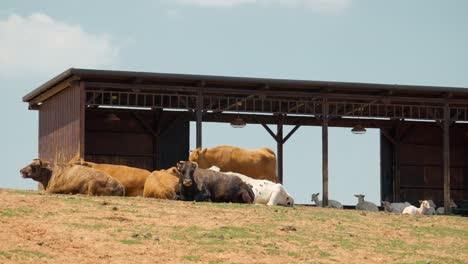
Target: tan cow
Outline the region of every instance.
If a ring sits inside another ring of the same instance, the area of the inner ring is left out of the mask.
[[[89,162],[83,162],[82,164],[102,171],[110,175],[120,181],[125,188],[125,192],[126,196],[142,196],[143,194],[144,186],[147,178],[151,172],[147,170],[143,169],[126,166],[122,165],[106,164],[101,164]]]
[[[173,199],[175,195],[179,180],[179,174],[176,167],[172,167],[166,170],[161,170],[153,171],[148,177],[145,184],[143,196],[146,197],[161,199]]]
[[[255,179],[265,179],[270,181],[277,182],[276,165],[276,157],[274,152],[268,148],[262,148],[254,150],[249,150],[231,146],[220,146],[209,149],[205,148],[203,150],[199,148],[190,152],[189,161],[198,163],[199,168],[207,169],[213,166],[218,166],[222,172],[230,171],[243,174]]]
[[[41,183],[47,192],[51,193],[68,194],[87,194],[88,196],[103,195],[123,196],[125,192],[124,186],[116,179],[101,171],[87,166],[68,164],[50,166],[50,164],[39,159],[36,159],[31,163],[19,171],[21,172],[23,178],[30,178]]]

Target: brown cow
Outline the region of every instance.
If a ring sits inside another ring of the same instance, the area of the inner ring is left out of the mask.
[[[231,146],[219,146],[217,147],[203,150],[199,148],[194,150],[190,154],[189,161],[193,162],[197,162],[200,168],[207,169],[212,166],[216,166],[220,168],[220,170],[225,172],[230,171],[243,174],[255,179],[265,179],[270,181],[277,182],[276,165],[276,157],[274,152],[268,148],[262,148],[254,150],[249,150]]]
[[[179,180],[179,174],[176,167],[172,167],[166,170],[161,170],[153,171],[148,177],[145,183],[144,191],[142,196],[147,197],[161,199],[173,199],[175,196]]]
[[[31,163],[19,171],[21,172],[23,178],[30,178],[36,181],[41,182],[47,192],[51,193],[70,194],[87,194],[88,196],[101,195],[106,195],[123,196],[125,192],[124,186],[116,179],[105,173],[99,170],[85,166],[68,164],[60,165],[56,165],[52,168],[47,161],[45,162],[39,159],[36,159]]]
[[[126,196],[142,196],[143,194],[144,186],[147,178],[151,172],[147,170],[143,169],[126,166],[122,165],[106,164],[101,164],[90,162],[85,162],[81,161],[76,164],[88,166],[102,171],[110,175],[120,181],[125,188],[125,192]]]

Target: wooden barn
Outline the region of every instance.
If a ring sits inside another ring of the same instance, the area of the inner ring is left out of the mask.
[[[24,96],[23,101],[29,103],[29,109],[39,111],[39,158],[53,162],[66,162],[72,158],[79,158],[100,163],[121,164],[153,170],[172,166],[179,160],[187,159],[189,152],[189,121],[196,121],[196,146],[202,147],[202,122],[228,122],[239,127],[246,123],[262,124],[277,143],[278,170],[279,180],[283,179],[282,167],[283,145],[300,126],[321,126],[323,145],[323,199],[325,204],[328,199],[328,127],[352,127],[355,133],[362,133],[367,128],[379,128],[381,132],[381,190],[382,200],[415,202],[422,198],[430,198],[444,205],[448,212],[449,200],[463,201],[468,199],[468,90],[460,88],[294,80],[250,78],[138,72],[78,69],[71,68]],[[287,135],[283,135],[283,125],[295,125],[294,129]],[[266,124],[277,124],[277,131],[272,131]]]

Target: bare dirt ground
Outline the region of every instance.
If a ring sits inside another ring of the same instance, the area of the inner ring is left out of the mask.
[[[376,213],[297,206],[292,208],[251,205],[198,203],[138,198],[112,197],[93,197],[45,194],[39,192],[0,189],[0,263],[221,263],[468,263],[468,218],[453,216],[412,216],[392,215],[381,212]]]

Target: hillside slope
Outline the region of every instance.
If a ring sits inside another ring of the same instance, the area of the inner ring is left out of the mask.
[[[292,208],[229,204],[198,203],[137,198],[107,197],[93,197],[43,194],[31,191],[0,190],[0,263],[195,263],[420,263],[468,263],[468,218],[451,216],[405,216],[347,210],[338,210],[299,206]]]

